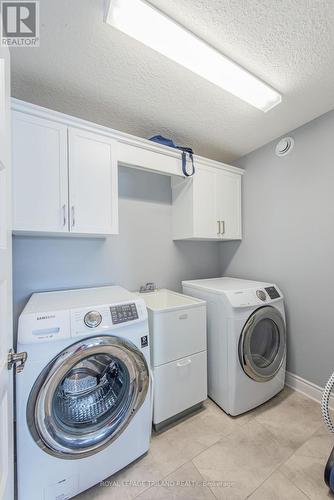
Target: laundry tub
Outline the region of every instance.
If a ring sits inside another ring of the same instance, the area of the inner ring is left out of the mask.
[[[140,294],[146,304],[148,311],[152,366],[154,379],[153,418],[154,429],[158,431],[175,420],[198,409],[207,397],[207,350],[206,327],[206,301],[191,297],[166,289],[161,289],[150,293]]]

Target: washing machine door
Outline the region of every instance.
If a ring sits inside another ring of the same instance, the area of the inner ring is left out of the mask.
[[[242,368],[247,375],[254,380],[260,382],[265,382],[273,378],[282,366],[286,353],[286,331],[284,319],[278,310],[271,306],[266,306],[256,310],[249,318],[245,324],[240,337],[239,346],[239,357]]]
[[[123,432],[145,400],[149,384],[149,371],[144,355],[132,343],[114,336],[98,336],[76,342],[61,352],[46,366],[37,379],[30,394],[27,407],[27,420],[30,431],[35,441],[43,450],[52,455],[69,459],[79,459],[96,453],[107,446]]]

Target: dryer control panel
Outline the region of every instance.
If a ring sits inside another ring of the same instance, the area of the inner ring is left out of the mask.
[[[269,286],[251,288],[241,290],[233,291],[229,291],[227,295],[230,302],[234,308],[250,307],[252,306],[269,304],[278,300],[284,299],[281,293],[278,289],[276,285],[271,285]]]
[[[266,287],[265,290],[271,299],[281,298],[280,297],[280,295],[278,291],[275,287],[276,286],[269,286],[271,287]]]

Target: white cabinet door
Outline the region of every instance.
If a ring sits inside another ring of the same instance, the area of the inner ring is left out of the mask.
[[[197,168],[196,173],[193,179],[193,215],[194,237],[206,239],[220,239],[216,204],[216,180],[215,171],[211,169],[201,168]]]
[[[158,424],[203,401],[207,398],[207,351],[204,351],[155,367],[153,372],[154,382],[153,419],[154,424]]]
[[[118,233],[118,194],[116,141],[107,137],[75,128],[69,128],[69,189],[70,211],[70,229],[71,233],[92,234],[113,234]]]
[[[173,205],[172,209],[173,221],[173,239],[219,240],[241,239],[241,174],[208,166],[197,165],[195,175],[190,179],[172,181],[173,197]]]
[[[13,124],[13,136],[12,143],[14,199],[13,208],[13,229],[21,231],[68,232],[68,226],[67,218],[68,210],[67,135],[67,126],[19,112],[12,112]]]
[[[232,239],[241,239],[241,176],[230,172],[220,171],[216,173],[216,178],[215,187],[216,193],[215,197],[216,201],[216,217],[220,222],[220,227],[221,239],[231,240]]]

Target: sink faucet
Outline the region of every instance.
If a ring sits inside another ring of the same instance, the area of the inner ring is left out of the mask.
[[[141,286],[140,289],[140,293],[147,293],[155,291],[157,288],[156,284],[153,282],[147,282],[145,286]]]

